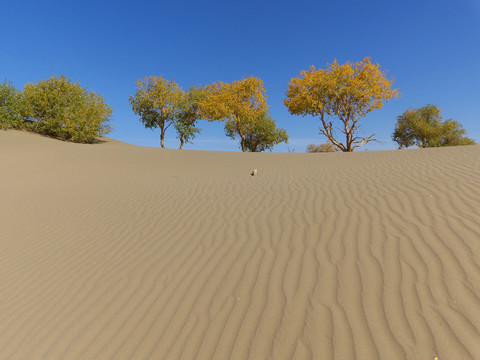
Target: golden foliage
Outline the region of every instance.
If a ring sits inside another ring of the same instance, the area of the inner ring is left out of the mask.
[[[268,109],[266,102],[266,91],[261,79],[252,76],[230,83],[218,82],[206,87],[208,95],[204,100],[199,103],[199,108],[202,118],[211,121],[217,120],[220,121],[232,120],[237,122],[246,119],[255,118],[265,113]]]
[[[370,58],[366,57],[363,61],[354,63],[350,62],[340,65],[336,60],[325,69],[316,70],[313,65],[309,71],[302,71],[298,77],[291,79],[284,103],[288,108],[291,114],[320,116],[323,126],[320,130],[335,146],[344,151],[351,151],[355,148],[373,140],[372,136],[365,138],[355,137],[358,120],[373,110],[382,108],[384,102],[399,96],[398,91],[392,88],[393,79],[389,80],[381,70],[380,65],[371,63]],[[327,117],[338,117],[343,124],[341,131],[346,135],[346,143],[342,144],[333,137],[332,124],[327,122]]]
[[[261,79],[252,76],[230,83],[218,82],[206,87],[207,97],[199,103],[199,110],[201,118],[211,121],[232,121],[235,129],[241,140],[241,145],[242,151],[247,151],[247,134],[253,132],[256,119],[260,119],[262,115],[265,115],[268,109],[266,102],[266,91]]]

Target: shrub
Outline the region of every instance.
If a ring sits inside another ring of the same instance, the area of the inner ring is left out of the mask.
[[[392,135],[392,139],[399,144],[399,148],[409,147],[415,145],[421,148],[447,146],[468,145],[475,144],[474,140],[464,136],[466,132],[459,122],[450,119],[442,121],[441,110],[435,105],[427,105],[418,109],[412,108],[408,109],[401,115],[397,117],[397,121],[394,132]]]
[[[306,151],[310,153],[317,153],[332,152],[336,152],[340,150],[331,143],[327,142],[326,143],[320,144],[319,145],[315,144],[309,144],[307,147]]]
[[[18,90],[11,84],[5,81],[2,83],[0,83],[0,129],[7,129],[11,128],[18,129],[22,128],[24,123],[24,118],[26,113],[25,108],[25,104],[23,100],[23,94]]]
[[[107,124],[111,119],[112,109],[105,103],[100,95],[81,87],[78,83],[73,83],[63,75],[59,77],[53,76],[49,79],[40,81],[36,84],[29,83],[25,86],[24,93],[25,102],[28,108],[28,116],[32,121],[28,128],[36,132],[65,140],[82,143],[92,143],[97,137],[111,132],[111,126]]]

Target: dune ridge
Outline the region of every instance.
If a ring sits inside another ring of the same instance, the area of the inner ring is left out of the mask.
[[[138,147],[108,139],[102,144],[82,145],[62,142],[22,132],[0,132],[0,359],[425,359],[480,359],[480,146],[395,151],[319,154],[240,153],[166,150]],[[256,167],[259,176],[249,175]]]

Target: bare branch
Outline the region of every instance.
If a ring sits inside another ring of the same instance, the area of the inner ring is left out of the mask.
[[[327,139],[339,149],[343,151],[347,151],[344,145],[337,141],[334,137],[332,133],[332,126],[333,128],[332,122],[326,123],[324,114],[321,114],[321,119],[323,127],[323,129],[319,127],[319,133],[327,137]]]
[[[372,137],[376,136],[375,135],[375,133],[373,133],[369,136],[364,138],[361,138],[357,137],[352,140],[355,140],[351,143],[353,144],[354,143],[358,144],[352,147],[352,151],[356,148],[364,145],[368,143],[374,141],[378,141]],[[358,139],[362,140],[360,142],[356,142],[354,141]]]

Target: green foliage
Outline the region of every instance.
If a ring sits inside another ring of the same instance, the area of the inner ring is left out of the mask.
[[[244,140],[242,144],[247,151],[254,152],[261,152],[266,150],[270,150],[277,144],[283,142],[288,143],[288,136],[285,130],[276,128],[276,122],[268,115],[264,113],[254,118],[248,118],[241,121],[227,120],[225,127],[225,134],[233,139],[240,138]]]
[[[182,97],[179,103],[178,110],[176,116],[175,127],[177,131],[177,136],[180,141],[180,149],[182,149],[185,142],[191,142],[201,130],[195,126],[197,121],[201,118],[199,111],[199,102],[205,99],[207,95],[205,89],[201,86],[196,87],[192,86],[188,91],[183,93]]]
[[[427,105],[418,109],[412,108],[408,109],[401,115],[397,117],[397,121],[394,132],[392,135],[392,139],[399,144],[399,148],[403,148],[415,145],[422,148],[433,147],[447,146],[468,145],[475,144],[474,140],[464,137],[466,133],[460,123],[451,119],[442,121],[441,110],[435,105]]]
[[[22,92],[18,90],[10,83],[6,81],[0,84],[0,129],[9,129],[7,128],[21,129],[24,125],[24,118],[26,114],[26,110]]]
[[[73,83],[63,75],[59,77],[52,76],[49,80],[41,80],[36,84],[30,83],[25,86],[24,96],[29,118],[33,121],[29,127],[33,131],[65,140],[82,143],[91,143],[99,136],[109,133],[112,128],[106,123],[110,121],[112,110],[103,100],[101,96],[82,87],[77,83]]]
[[[335,145],[329,142],[327,142],[318,145],[316,144],[309,144],[307,147],[306,151],[310,153],[319,153],[332,152],[336,152],[340,150],[334,146]]]
[[[160,136],[161,147],[164,148],[164,139],[166,130],[175,123],[178,111],[183,96],[183,92],[179,86],[172,80],[168,80],[155,76],[149,76],[137,81],[137,91],[134,96],[130,96],[129,101],[135,114],[140,115],[140,120],[146,128],[154,129],[158,127],[161,131]]]

